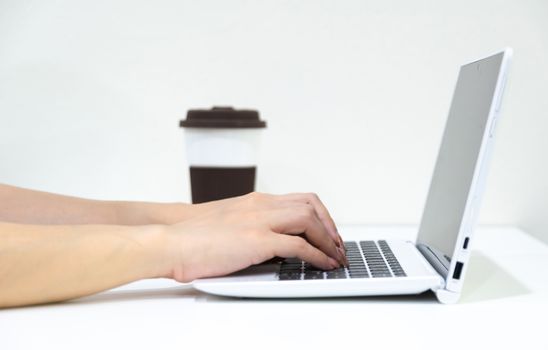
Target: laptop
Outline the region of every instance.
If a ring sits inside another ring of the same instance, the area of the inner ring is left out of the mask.
[[[495,126],[499,117],[502,97],[513,49],[507,48],[500,52],[461,66],[431,182],[416,241],[392,239],[373,239],[367,234],[352,236],[352,240],[345,241],[349,266],[330,271],[323,271],[296,258],[291,258],[275,263],[267,263],[253,266],[228,276],[194,280],[193,287],[204,292],[224,296],[262,298],[338,297],[419,294],[431,289],[441,303],[454,303],[458,301],[468,265],[473,235],[493,146]]]

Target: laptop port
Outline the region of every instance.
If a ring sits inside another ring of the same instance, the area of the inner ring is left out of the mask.
[[[468,247],[469,241],[469,237],[465,237],[463,245],[463,249],[467,249]]]
[[[460,279],[463,267],[464,264],[461,262],[457,262],[453,273],[453,277],[451,278],[458,280]]]

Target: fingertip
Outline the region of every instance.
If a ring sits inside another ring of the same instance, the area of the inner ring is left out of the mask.
[[[340,263],[334,259],[330,257],[328,257],[329,267],[331,269],[335,269],[340,267]]]

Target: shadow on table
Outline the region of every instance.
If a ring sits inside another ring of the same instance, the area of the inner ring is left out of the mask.
[[[426,292],[421,294],[415,295],[376,296],[356,297],[310,298],[236,298],[210,295],[206,294],[201,295],[196,298],[196,302],[215,302],[226,303],[247,301],[257,303],[276,303],[282,301],[285,303],[321,303],[327,302],[332,303],[354,303],[358,302],[365,303],[369,302],[376,303],[380,302],[395,303],[406,303],[437,304],[437,300],[432,292]]]
[[[476,251],[473,251],[470,258],[468,271],[467,271],[460,301],[462,303],[470,303],[508,298],[528,294],[532,292],[516,278],[501,267],[488,257]]]
[[[191,298],[193,299],[201,295],[201,292],[194,289],[189,285],[176,286],[178,287],[125,290],[111,291],[72,300],[62,303],[67,305],[74,304],[86,304],[112,302],[134,301],[141,300],[150,300]]]

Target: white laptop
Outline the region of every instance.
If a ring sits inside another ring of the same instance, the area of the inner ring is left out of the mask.
[[[416,242],[390,239],[373,240],[365,234],[345,243],[350,267],[329,271],[322,271],[296,258],[254,266],[228,276],[195,280],[192,285],[198,290],[217,295],[240,297],[275,298],[359,296],[416,294],[432,290],[441,303],[453,303],[458,300],[469,261],[471,242],[484,188],[489,160],[492,150],[495,125],[499,115],[503,91],[513,50],[507,49],[485,58],[463,65],[460,69],[443,137],[426,202]]]

